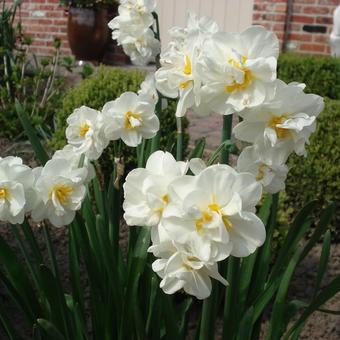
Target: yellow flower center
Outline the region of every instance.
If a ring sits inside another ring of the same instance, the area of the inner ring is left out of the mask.
[[[189,81],[184,82],[179,85],[180,88],[183,89],[187,88],[192,82],[193,84],[193,81],[191,80],[187,80]]]
[[[53,192],[61,204],[65,204],[69,199],[69,197],[72,193],[73,192],[73,188],[71,186],[63,184],[58,184],[54,186],[50,193],[49,198],[51,199]]]
[[[221,208],[217,203],[213,202],[214,203],[209,204],[207,210],[202,211],[202,214],[200,218],[196,219],[195,223],[196,229],[196,231],[201,235],[204,231],[204,224],[211,222],[213,218],[212,212],[214,212],[218,213],[221,217],[223,222],[226,229],[229,230],[232,228],[232,223],[229,221],[228,216],[222,214],[221,209]]]
[[[81,126],[79,134],[82,137],[84,137],[88,131],[89,131],[90,127],[87,123],[83,123]]]
[[[125,129],[134,129],[142,125],[142,119],[140,114],[135,112],[129,111],[125,113]]]
[[[252,82],[254,78],[251,71],[242,65],[246,60],[246,57],[242,56],[242,64],[241,64],[233,59],[230,59],[229,62],[232,66],[238,69],[244,73],[243,83],[237,83],[235,79],[231,85],[229,85],[225,86],[225,91],[228,93],[233,93],[234,91],[241,90],[245,90]]]
[[[164,209],[169,202],[169,197],[167,194],[162,196],[163,206],[154,210],[156,211],[154,212],[162,214],[164,210]]]
[[[263,179],[265,174],[265,170],[267,166],[266,164],[262,163],[259,167],[257,177],[256,175],[256,180],[259,181]]]
[[[185,58],[185,64],[183,69],[183,73],[188,76],[190,76],[192,73],[192,67],[190,57],[186,55]],[[178,86],[182,89],[188,88],[187,87],[194,82],[192,81],[194,80],[188,80],[184,82],[183,82]]]
[[[0,199],[9,199],[10,195],[9,191],[7,187],[3,187],[1,188],[0,189]]]
[[[186,55],[185,58],[185,64],[183,69],[183,73],[186,75],[191,75],[192,73],[192,67],[190,57]]]
[[[268,123],[268,127],[269,127],[275,130],[276,133],[278,138],[281,139],[288,137],[290,134],[290,133],[289,129],[287,129],[281,128],[276,126],[286,121],[287,117],[284,115],[281,116],[274,116]]]

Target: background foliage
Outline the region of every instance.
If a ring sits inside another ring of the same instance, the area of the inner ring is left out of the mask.
[[[328,97],[332,99],[340,99],[340,59],[327,56],[297,55],[299,54],[281,54],[278,61],[278,78],[279,78],[288,83],[293,81],[305,83],[307,85],[306,92],[311,92],[324,97]]]

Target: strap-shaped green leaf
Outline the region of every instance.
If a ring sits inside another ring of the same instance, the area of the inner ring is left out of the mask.
[[[33,149],[37,158],[43,166],[49,159],[49,157],[47,153],[43,147],[38,137],[34,128],[31,124],[27,115],[22,106],[18,100],[16,100],[15,103],[16,110],[20,121],[25,132],[31,143]]]

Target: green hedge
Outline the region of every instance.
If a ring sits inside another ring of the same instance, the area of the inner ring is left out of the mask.
[[[101,66],[95,74],[84,80],[69,91],[64,98],[62,106],[55,116],[56,126],[56,130],[51,142],[53,149],[58,149],[63,147],[66,142],[65,136],[66,120],[75,108],[85,105],[100,110],[106,102],[113,100],[120,96],[124,92],[128,91],[137,92],[141,83],[145,78],[145,72],[134,70],[121,69]],[[161,120],[161,132],[162,130],[161,145],[162,149],[167,148],[175,141],[176,131],[176,121],[175,117],[176,101],[169,101],[167,109],[163,110]],[[105,173],[110,173],[114,154],[113,151],[113,146],[109,145],[100,159],[100,163]],[[124,147],[123,152],[126,164],[130,167],[135,166],[135,157],[136,151],[132,148]],[[188,146],[189,136],[185,133],[184,144],[184,148]],[[186,129],[188,123],[186,119],[184,122],[184,129]]]
[[[312,92],[324,97],[328,97],[332,99],[340,99],[340,59],[327,56],[314,56],[291,54],[282,54],[278,61],[278,77],[288,83],[293,81],[306,83],[306,92]]]
[[[326,100],[325,110],[320,115],[317,119],[317,127],[316,132],[311,136],[310,143],[307,147],[308,157],[291,156],[288,163],[290,170],[286,183],[286,191],[283,195],[283,205],[281,213],[281,217],[285,220],[290,220],[304,204],[314,199],[318,199],[321,203],[319,208],[326,205],[327,201],[334,201],[337,206],[337,212],[340,208],[340,147],[339,143],[340,139],[340,101],[336,100]],[[338,213],[333,222],[334,227],[340,223],[340,216]],[[337,239],[340,237],[340,232],[335,230]]]

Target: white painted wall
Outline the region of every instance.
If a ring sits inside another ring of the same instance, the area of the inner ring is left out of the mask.
[[[160,21],[161,36],[163,44],[167,44],[169,40],[168,33],[168,29],[173,26],[177,26],[184,27],[186,23],[187,12],[193,12],[199,15],[204,15],[212,17],[218,24],[221,31],[235,32],[239,32],[252,24],[253,0],[158,0],[157,9]]]

